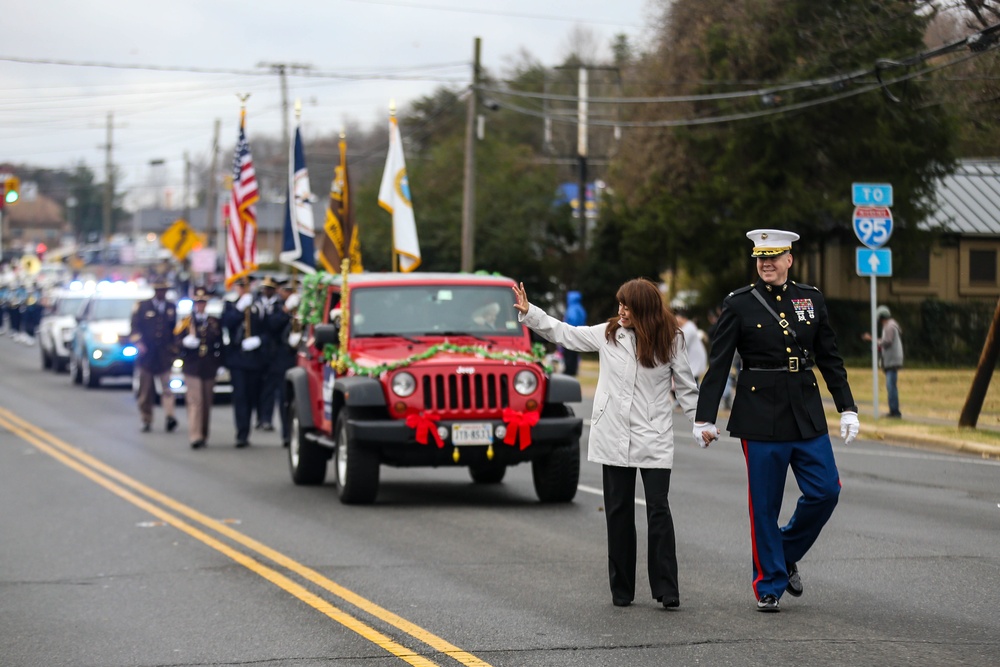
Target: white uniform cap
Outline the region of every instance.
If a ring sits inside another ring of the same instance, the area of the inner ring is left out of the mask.
[[[757,229],[749,232],[745,235],[754,242],[752,257],[768,257],[780,255],[790,250],[792,242],[799,240],[800,236],[796,233],[787,231],[771,229]]]

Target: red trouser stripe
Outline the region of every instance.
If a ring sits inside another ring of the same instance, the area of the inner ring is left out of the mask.
[[[750,490],[749,480],[750,472],[749,468],[748,441],[742,438],[741,442],[745,459],[747,463],[748,483],[748,501],[752,555],[755,573],[755,577],[752,583],[753,590],[756,598],[760,598],[757,589],[757,585],[763,577],[763,569],[760,564],[755,530],[754,519],[753,499]]]

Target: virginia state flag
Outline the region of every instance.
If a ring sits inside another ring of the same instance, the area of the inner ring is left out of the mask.
[[[282,249],[279,256],[281,262],[294,267],[305,273],[315,273],[315,233],[313,212],[311,203],[313,198],[311,190],[302,142],[300,128],[297,127],[290,161],[289,188],[283,233]]]
[[[390,118],[390,147],[380,187],[378,199],[380,205],[392,214],[393,226],[393,249],[399,260],[399,267],[402,272],[411,272],[421,264],[421,257],[401,139],[395,116]]]

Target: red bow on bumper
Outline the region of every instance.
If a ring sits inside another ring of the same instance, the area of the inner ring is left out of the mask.
[[[440,415],[434,411],[419,411],[412,409],[408,414],[405,422],[407,426],[416,430],[416,438],[417,442],[423,445],[428,445],[428,434],[432,435],[438,447],[443,448],[445,444],[437,430],[437,423],[440,419]]]
[[[514,445],[515,440],[519,440],[520,446],[520,451],[526,449],[531,443],[531,436],[530,431],[531,427],[537,424],[540,416],[538,412],[522,412],[514,410],[510,408],[505,408],[502,415],[503,420],[507,425],[507,432],[504,438],[504,443],[508,445]]]

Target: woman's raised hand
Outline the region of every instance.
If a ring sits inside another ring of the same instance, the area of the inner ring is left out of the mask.
[[[519,283],[512,288],[515,295],[515,309],[519,311],[522,315],[526,315],[529,309],[529,304],[523,283]]]

